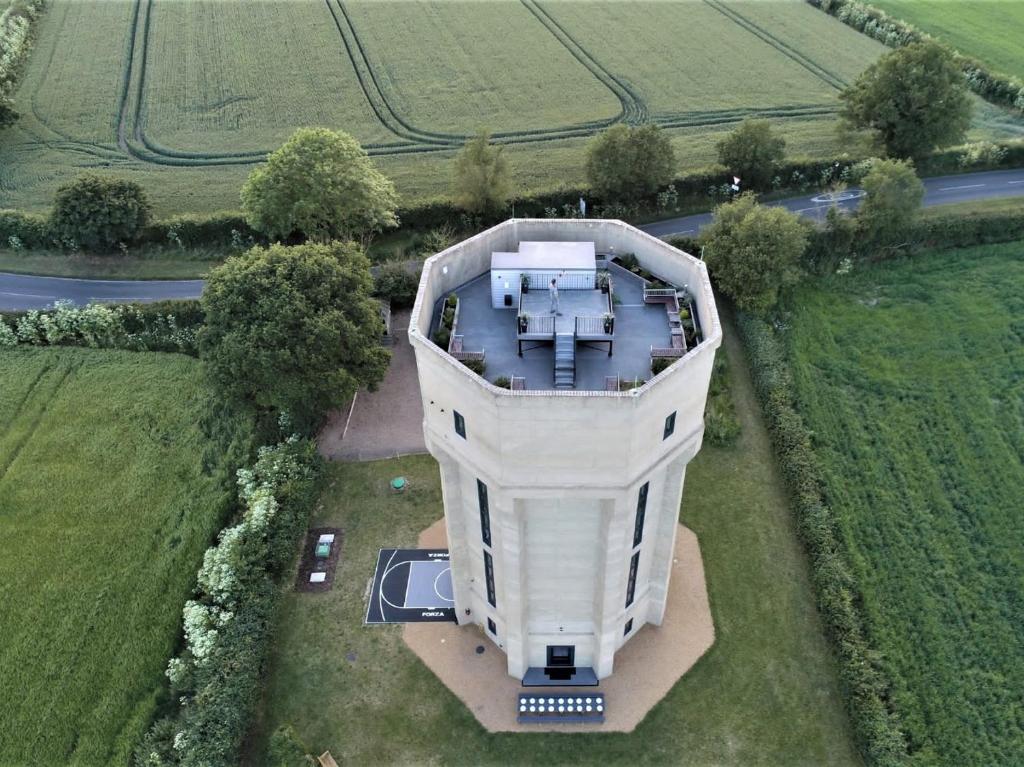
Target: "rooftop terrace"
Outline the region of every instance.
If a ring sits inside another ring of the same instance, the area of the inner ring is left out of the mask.
[[[696,310],[684,293],[665,283],[653,283],[604,258],[599,260],[596,278],[589,282],[573,281],[559,290],[559,314],[551,314],[549,292],[544,286],[523,292],[515,285],[511,305],[493,309],[490,273],[486,271],[453,290],[458,304],[446,306],[447,295],[435,301],[429,334],[436,340],[447,307],[450,331],[439,336],[451,355],[463,361],[484,361],[487,381],[508,378],[515,389],[617,390],[635,387],[652,377],[652,357],[672,362],[697,343],[700,326]],[[684,320],[678,316],[682,307]],[[691,312],[692,320],[684,319]]]

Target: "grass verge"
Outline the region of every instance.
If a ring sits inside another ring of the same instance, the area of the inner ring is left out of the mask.
[[[811,765],[859,764],[839,695],[835,668],[815,609],[806,564],[754,396],[744,360],[728,324],[724,353],[729,354],[731,386],[743,434],[730,448],[705,448],[689,468],[681,518],[700,538],[717,635],[716,644],[631,734],[487,734],[459,701],[403,645],[399,627],[363,627],[364,597],[379,546],[414,546],[418,532],[443,515],[437,465],[428,455],[373,463],[331,465],[322,505],[312,524],[341,526],[347,531],[334,590],[324,595],[290,594],[284,602],[254,753],[259,753],[273,729],[286,722],[315,750],[326,749],[352,764],[533,764],[540,758],[551,764],[635,764],[639,754],[650,764]],[[410,491],[398,497],[390,492],[386,482],[400,473],[410,479]]]
[[[132,749],[148,724],[165,684],[163,670],[179,636],[182,607],[193,584],[202,553],[221,522],[226,498],[217,478],[203,473],[200,464],[204,441],[198,428],[201,389],[198,362],[186,356],[62,348],[36,349],[0,350],[0,600],[3,626],[0,642],[0,764],[126,765]]]
[[[799,290],[789,332],[790,360],[799,411],[813,434],[814,455],[822,471],[827,501],[839,525],[854,579],[862,596],[868,633],[891,689],[891,702],[906,736],[912,765],[1012,764],[1024,751],[1018,692],[1024,688],[1024,553],[1019,534],[1019,511],[1024,501],[1024,403],[1023,242],[928,253],[867,268]]]

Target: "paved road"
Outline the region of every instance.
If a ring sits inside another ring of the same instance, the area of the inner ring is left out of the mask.
[[[1024,196],[1024,169],[1008,170],[925,178],[923,182],[925,187],[924,206],[931,206],[967,202],[983,199]],[[659,237],[674,235],[692,236],[711,221],[711,213],[696,215],[661,221],[641,226],[644,231]],[[831,204],[820,192],[807,196],[787,199],[770,203],[809,217],[823,218]],[[859,198],[855,197],[836,204],[850,211],[859,205]]]
[[[0,273],[0,310],[18,310],[48,307],[57,299],[68,299],[78,303],[135,301],[142,302],[170,299],[186,299],[199,297],[204,283],[200,280],[172,281],[114,281],[30,276]],[[930,178],[924,179],[925,190],[924,205],[929,206],[1024,195],[1024,169],[1016,169]],[[646,224],[641,229],[660,238],[672,235],[694,235],[711,220],[711,213],[707,213]],[[832,203],[816,194],[770,203],[810,217],[823,217]],[[856,197],[836,203],[846,209],[853,209],[860,203]]]

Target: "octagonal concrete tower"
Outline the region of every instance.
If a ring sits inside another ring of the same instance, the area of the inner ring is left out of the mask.
[[[440,464],[455,608],[459,624],[476,623],[506,653],[508,673],[529,683],[594,683],[612,673],[616,651],[646,623],[660,625],[664,615],[686,465],[701,448],[705,402],[721,328],[704,263],[618,220],[512,219],[449,248],[426,260],[408,332],[416,354],[427,448]],[[487,368],[481,377],[463,363],[482,359]],[[552,311],[551,279],[558,289],[558,306]]]

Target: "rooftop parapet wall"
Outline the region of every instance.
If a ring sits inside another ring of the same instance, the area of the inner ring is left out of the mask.
[[[682,452],[695,453],[703,435],[703,412],[716,347],[721,343],[721,329],[704,263],[618,221],[560,220],[507,221],[427,260],[408,333],[415,350],[423,399],[425,432],[433,453],[440,449],[503,485],[563,488],[577,482],[582,491],[601,492],[602,485],[621,486],[625,477],[638,477],[658,463]],[[686,285],[696,299],[704,329],[704,342],[640,388],[625,392],[554,390],[512,391],[494,386],[459,363],[426,337],[435,301],[489,269],[491,251],[514,250],[520,240],[594,240],[599,253],[634,253],[644,268],[679,286]],[[454,409],[466,419],[467,439],[456,436],[453,427]],[[674,435],[663,440],[665,420],[672,412],[677,414]]]
[[[721,327],[706,267],[703,262],[619,220],[589,219],[509,219],[426,260],[408,331],[414,347],[432,351],[456,364],[463,373],[476,379],[477,383],[501,395],[540,397],[576,397],[581,396],[623,398],[641,394],[689,365],[689,360],[706,347],[717,349],[721,342]],[[495,387],[471,373],[431,342],[428,337],[433,307],[438,299],[489,270],[492,252],[517,251],[520,241],[593,241],[597,253],[621,255],[633,253],[645,269],[678,287],[686,287],[695,299],[703,330],[704,341],[678,362],[634,392],[568,391],[542,390],[513,392]]]

